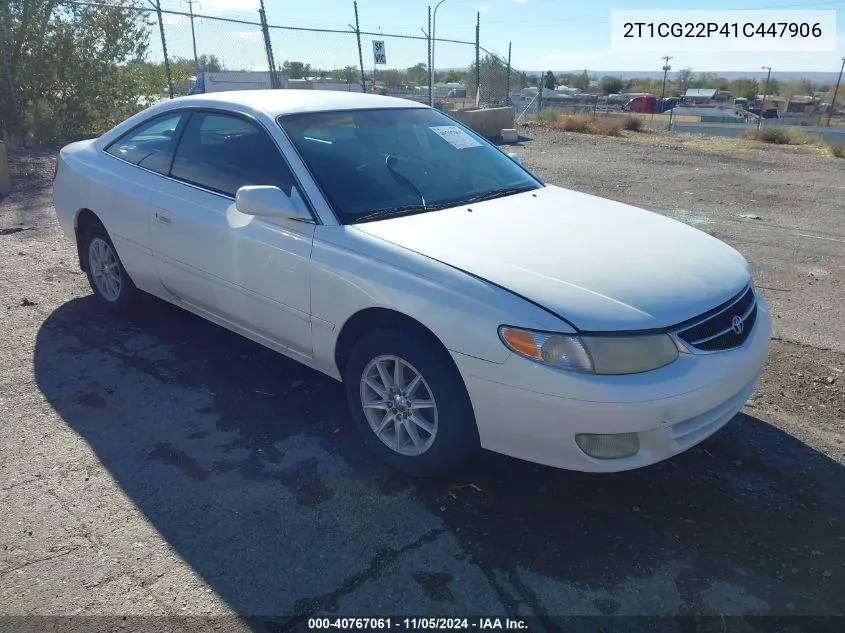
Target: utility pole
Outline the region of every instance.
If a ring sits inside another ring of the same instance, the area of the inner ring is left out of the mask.
[[[198,61],[196,42],[194,19],[194,13],[193,8],[194,4],[199,4],[198,0],[182,0],[187,3],[189,7],[191,30],[193,49],[193,54],[195,65],[195,72],[197,75],[200,71]]]
[[[825,126],[829,126],[838,93],[839,88],[841,83],[843,72],[845,69],[845,56],[842,59],[842,64],[836,85],[833,94],[831,102],[829,106],[828,113],[826,121]]]
[[[664,72],[663,83],[661,95],[661,101],[665,98],[665,94],[667,79],[667,75],[669,70],[671,70],[671,65],[670,67],[669,62],[673,57],[669,56],[665,56],[660,59],[664,60],[664,64],[662,68]]]
[[[757,129],[759,130],[762,124],[763,114],[765,111],[765,106],[768,93],[769,84],[772,70],[771,67],[763,66],[762,69],[768,71],[764,89],[763,99],[761,107],[761,111],[758,120]]]

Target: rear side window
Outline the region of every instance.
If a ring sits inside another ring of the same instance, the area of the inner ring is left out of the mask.
[[[240,117],[211,113],[193,113],[185,128],[178,146],[171,171],[172,177],[233,197],[240,187],[248,185],[270,185],[279,187],[290,195],[294,179],[279,150],[265,131],[257,125]]]
[[[170,114],[155,118],[131,131],[110,145],[106,150],[110,154],[144,168],[166,175],[169,171],[174,147],[176,130],[182,118],[182,114]]]

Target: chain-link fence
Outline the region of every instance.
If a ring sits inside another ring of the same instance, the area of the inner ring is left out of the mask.
[[[177,11],[173,0],[163,9],[160,0],[8,0],[0,5],[0,131],[10,144],[64,141],[97,134],[134,112],[158,100],[193,93],[241,87],[304,88],[376,92],[407,98],[449,109],[483,105],[512,104],[514,95],[527,85],[525,75],[510,67],[508,43],[498,43],[495,54],[480,46],[480,16],[475,20],[475,42],[431,36],[431,11],[421,17],[419,32],[395,32],[369,31],[358,26],[358,2],[350,3],[349,23],[338,22],[337,28],[312,28],[268,19],[263,9],[255,14],[230,12],[225,17],[194,12],[194,3],[185,1]]]

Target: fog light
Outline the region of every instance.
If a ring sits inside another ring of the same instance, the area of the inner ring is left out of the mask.
[[[637,433],[623,433],[621,434],[580,434],[575,437],[576,442],[580,449],[590,456],[597,459],[619,459],[629,457],[636,454],[639,450],[639,438]]]

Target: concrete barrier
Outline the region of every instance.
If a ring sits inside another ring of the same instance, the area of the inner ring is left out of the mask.
[[[482,109],[471,108],[458,110],[452,114],[457,119],[478,133],[489,138],[499,138],[503,129],[514,129],[515,109],[511,107],[499,107]]]
[[[10,191],[11,187],[10,176],[5,145],[2,140],[0,142],[0,197],[4,196]]]

